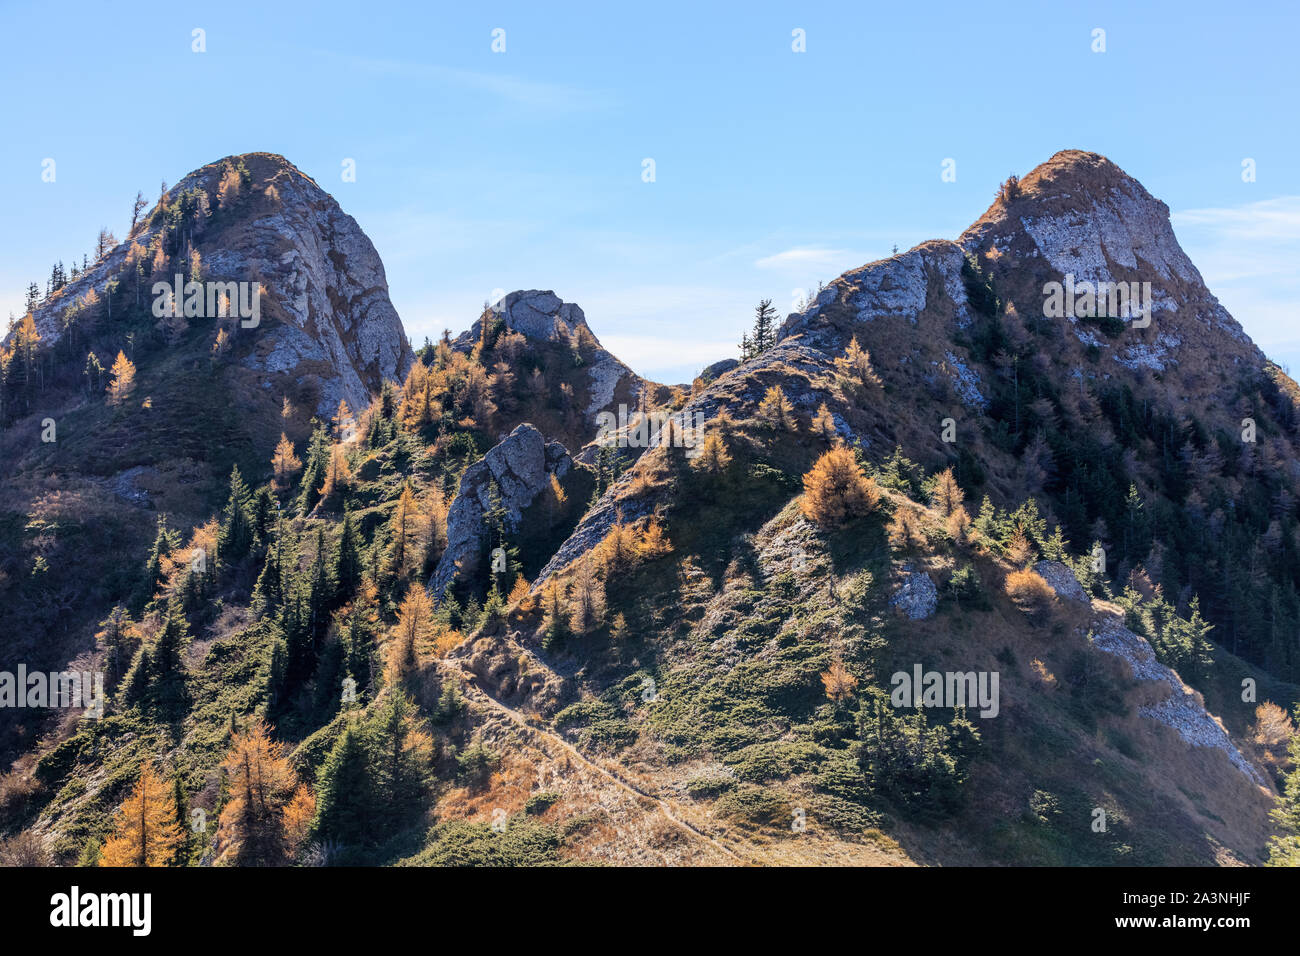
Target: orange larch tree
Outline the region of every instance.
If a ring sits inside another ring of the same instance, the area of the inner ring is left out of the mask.
[[[130,796],[119,807],[115,821],[115,827],[102,848],[100,866],[165,866],[170,862],[184,835],[175,819],[175,805],[170,788],[156,775],[147,761],[142,767],[140,777]]]
[[[256,719],[246,732],[236,736],[222,766],[227,775],[231,798],[221,812],[217,836],[218,863],[241,865],[278,865],[284,863],[294,849],[293,840],[297,834],[289,830],[300,823],[297,814],[303,809],[289,810],[294,801],[299,799],[299,782],[281,744],[271,739],[266,724]]]
[[[824,528],[835,528],[850,518],[864,516],[875,509],[881,497],[874,481],[864,473],[852,450],[842,445],[826,451],[803,478],[804,491],[799,507],[806,518]]]
[[[113,364],[111,371],[113,378],[107,387],[109,404],[116,405],[120,404],[128,398],[133,388],[136,370],[134,365],[120,349],[118,355]]]

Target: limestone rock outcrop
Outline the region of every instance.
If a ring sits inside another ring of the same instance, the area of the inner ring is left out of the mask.
[[[549,484],[551,476],[563,478],[573,464],[568,452],[560,442],[547,442],[534,426],[524,423],[464,472],[448,513],[447,524],[448,545],[429,583],[430,590],[438,599],[460,570],[467,572],[474,570],[482,556],[486,531],[484,517],[490,506],[492,483],[498,488],[508,530],[518,530],[524,511]]]
[[[390,300],[384,266],[373,244],[355,221],[319,185],[278,154],[254,153],[228,157],[191,172],[166,192],[168,205],[187,193],[206,197],[182,226],[182,233],[200,254],[203,282],[261,283],[260,316],[254,327],[233,326],[235,356],[263,387],[289,394],[312,394],[317,412],[333,412],[342,398],[355,410],[364,409],[385,380],[402,380],[413,356],[399,317]],[[127,260],[133,245],[148,253],[166,218],[155,209],[146,214],[141,227],[91,268],[36,309],[34,317],[43,342],[48,346],[63,337],[65,312],[92,288],[102,301],[114,281],[120,289],[135,283],[135,266]],[[163,272],[143,279],[143,294],[150,296],[154,281],[173,283],[176,272],[188,276],[190,265],[176,252]],[[225,200],[219,197],[222,179],[242,165],[247,179]],[[216,323],[217,316],[189,317],[189,323]]]

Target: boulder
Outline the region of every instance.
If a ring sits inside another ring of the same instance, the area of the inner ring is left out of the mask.
[[[1036,563],[1034,571],[1041,576],[1059,597],[1083,603],[1090,603],[1090,598],[1079,583],[1072,570],[1061,562],[1044,560]]]
[[[563,479],[572,464],[568,451],[558,442],[546,442],[540,431],[527,422],[519,426],[464,473],[448,513],[447,526],[448,545],[429,583],[430,590],[438,599],[459,570],[468,572],[476,568],[482,552],[486,530],[484,516],[490,505],[491,485],[495,481],[500,493],[508,530],[518,530],[523,512],[549,484],[552,475]]]
[[[713,381],[740,365],[739,361],[733,358],[728,358],[716,362],[704,368],[699,376],[707,382]]]
[[[928,574],[918,571],[910,571],[906,569],[901,584],[889,601],[892,607],[896,607],[910,619],[915,620],[926,619],[933,616],[937,607],[938,597],[937,589]]]

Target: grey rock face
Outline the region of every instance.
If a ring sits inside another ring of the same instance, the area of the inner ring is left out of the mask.
[[[522,290],[509,293],[492,307],[498,311],[507,330],[519,333],[534,341],[557,341],[582,327],[593,342],[599,343],[586,321],[583,311],[577,304],[564,302],[550,290]],[[611,410],[618,386],[629,382],[633,404],[645,385],[630,368],[601,346],[587,368],[589,387],[589,398],[585,413],[587,420],[593,420],[602,411]],[[453,342],[453,347],[464,352],[472,349],[481,336],[481,321],[476,321],[469,330],[460,334]]]
[[[1090,598],[1081,586],[1071,569],[1062,563],[1055,561],[1038,561],[1033,570],[1042,577],[1059,597],[1084,603],[1090,603]]]
[[[548,341],[559,339],[564,332],[571,332],[579,326],[588,328],[584,313],[577,304],[564,302],[550,290],[522,290],[508,293],[499,304],[493,303],[492,308],[498,312],[508,330],[515,331],[535,340]],[[469,348],[479,337],[479,325],[476,321],[470,331],[461,334],[455,341],[456,346]]]
[[[710,365],[703,369],[701,373],[701,377],[710,382],[718,378],[727,372],[737,367],[740,363],[735,359],[729,358],[721,360]]]
[[[409,367],[412,355],[400,320],[389,298],[384,268],[373,245],[352,217],[315,183],[286,162],[271,181],[280,198],[280,209],[250,221],[243,234],[248,240],[233,251],[230,264],[232,273],[261,275],[265,294],[274,297],[283,312],[283,324],[265,330],[265,340],[245,362],[248,367],[264,371],[279,370],[287,364],[289,374],[318,376],[321,394],[318,411],[332,411],[343,398],[355,410],[363,409],[385,380],[400,380]]]
[[[264,152],[229,158],[231,162],[245,161],[251,180],[234,209],[217,211],[217,191],[226,160],[196,169],[168,191],[169,198],[199,188],[208,194],[214,215],[189,227],[203,262],[203,281],[260,282],[262,320],[258,327],[233,330],[243,366],[265,375],[264,386],[287,379],[317,386],[320,396],[316,411],[332,413],[342,398],[356,411],[365,408],[385,380],[401,380],[413,359],[402,324],[389,298],[384,267],[371,241],[328,193],[282,157]],[[61,316],[92,287],[102,299],[112,278],[129,276],[126,258],[133,239],[147,250],[158,226],[145,226],[47,304],[37,309],[34,317],[44,342],[50,345],[62,336]],[[164,279],[171,283],[173,273],[189,269],[175,260]],[[215,317],[190,319],[191,323],[216,322]]]
[[[586,326],[586,321],[582,309],[574,303],[565,303],[551,291],[530,290],[513,292],[506,296],[504,310],[507,327],[529,337],[549,340],[560,336],[562,322],[564,328],[571,331],[579,325]]]
[[[916,620],[926,619],[933,616],[937,606],[938,598],[937,589],[927,573],[917,571],[906,573],[900,586],[891,598],[889,603],[904,613],[909,619]]]
[[[1129,666],[1135,680],[1165,683],[1170,689],[1169,696],[1155,705],[1139,707],[1139,713],[1172,728],[1191,746],[1207,747],[1222,750],[1236,768],[1254,782],[1263,785],[1263,778],[1257,769],[1244,758],[1220,722],[1207,711],[1200,695],[1187,689],[1176,672],[1157,660],[1154,651],[1145,639],[1124,627],[1117,618],[1107,616],[1098,620],[1091,636],[1092,643],[1102,651],[1122,658]]]
[[[465,472],[448,513],[447,529],[448,545],[429,584],[434,595],[440,597],[457,572],[458,567],[466,571],[472,570],[480,559],[486,530],[484,516],[489,507],[491,485],[494,480],[498,486],[508,529],[517,531],[524,511],[548,484],[552,475],[561,478],[568,473],[572,460],[563,446],[557,442],[546,443],[540,431],[529,424],[522,424]]]

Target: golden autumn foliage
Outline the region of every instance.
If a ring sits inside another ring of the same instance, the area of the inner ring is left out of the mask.
[[[636,546],[636,533],[633,527],[625,523],[620,516],[611,527],[604,538],[596,548],[593,555],[597,566],[607,572],[617,572],[626,570],[634,564],[638,556]]]
[[[672,552],[672,543],[667,537],[661,522],[656,518],[650,518],[636,545],[637,550],[643,559],[652,560],[666,555]]]
[[[302,461],[296,456],[293,443],[289,441],[286,434],[282,432],[281,439],[277,445],[271,462],[273,470],[273,488],[280,493],[288,489],[295,474],[302,469]]]
[[[393,630],[387,650],[386,674],[390,684],[395,684],[412,674],[418,665],[419,653],[422,645],[430,641],[434,635],[433,605],[424,586],[417,583],[409,588],[399,608],[398,620]]]
[[[931,501],[943,516],[948,516],[964,504],[964,492],[956,481],[951,466],[938,474]]]
[[[134,386],[136,370],[134,365],[120,349],[111,369],[112,379],[107,388],[109,404],[116,405],[120,404],[128,398]]]
[[[166,866],[185,837],[175,817],[176,809],[170,788],[155,773],[148,761],[142,765],[140,776],[131,794],[120,806],[114,818],[114,828],[101,850],[100,865],[110,867]]]
[[[159,564],[161,579],[159,595],[169,595],[182,583],[184,576],[192,571],[203,573],[209,570],[208,563],[216,552],[218,522],[216,518],[211,518],[204,524],[193,529],[187,544],[173,552],[159,555]]]
[[[852,451],[842,446],[826,451],[803,478],[804,493],[800,501],[800,510],[806,518],[823,528],[835,528],[852,518],[864,516],[875,510],[879,503],[880,493],[874,481],[865,474]]]
[[[553,576],[544,585],[541,592],[541,605],[543,613],[543,628],[550,633],[562,628],[569,614],[566,592],[562,584]]]
[[[606,536],[590,553],[595,567],[607,577],[611,572],[615,573],[627,570],[643,561],[656,559],[672,552],[672,546],[659,519],[651,517],[641,530],[626,523],[620,517],[610,529]]]
[[[217,335],[211,348],[211,352],[214,358],[219,358],[224,355],[230,350],[231,344],[231,338],[225,328],[219,328]]]
[[[578,561],[572,583],[569,603],[570,607],[569,626],[575,634],[585,634],[603,624],[606,610],[604,585],[597,574],[593,556],[589,554]]]
[[[513,607],[527,601],[530,591],[530,584],[521,574],[516,576],[515,582],[507,598],[507,605]]]
[[[430,383],[429,368],[421,361],[414,361],[402,387],[402,399],[399,411],[399,416],[406,427],[416,429],[428,424],[435,419],[430,392]]]
[[[226,163],[223,174],[219,182],[217,193],[218,208],[226,209],[233,205],[237,199],[240,191],[240,178],[238,172],[234,166]]]
[[[811,430],[814,435],[827,441],[833,441],[838,434],[832,417],[826,404],[822,402],[819,406],[811,424]]]
[[[235,736],[230,750],[221,765],[227,776],[230,798],[221,812],[216,839],[217,862],[221,864],[248,865],[280,865],[292,854],[294,834],[289,831],[289,826],[300,827],[299,815],[304,808],[296,775],[282,745],[270,738],[267,726],[260,720],[255,720],[245,733]],[[298,805],[291,815],[286,812],[296,799]]]
[[[424,560],[419,545],[428,539],[428,531],[425,526],[429,519],[422,512],[409,484],[404,484],[396,506],[393,511],[388,525],[391,541],[389,557],[392,572],[400,576],[417,566]],[[443,518],[443,537],[445,541],[445,512]]]
[[[1048,608],[1056,597],[1051,587],[1042,577],[1032,570],[1015,570],[1007,575],[1004,586],[1006,594],[1021,610],[1032,615],[1040,614]]]
[[[757,416],[760,421],[771,428],[792,431],[798,427],[793,414],[793,407],[778,384],[768,388],[757,410]]]
[[[894,514],[886,529],[890,543],[894,548],[905,551],[909,551],[918,547],[924,543],[924,536],[921,526],[919,516],[908,506],[901,504],[895,510]]]
[[[343,446],[339,444],[333,444],[330,449],[330,458],[321,492],[321,502],[326,502],[332,499],[334,495],[348,489],[352,474]]]
[[[442,491],[435,486],[428,493],[424,510],[425,514],[420,525],[424,532],[426,554],[432,554],[435,558],[440,556],[448,544],[447,531],[448,503]]]
[[[16,328],[13,339],[14,343],[14,355],[22,355],[25,384],[30,384],[32,370],[35,366],[37,345],[41,339],[32,313],[28,311]]]
[[[711,431],[715,431],[721,435],[724,439],[730,438],[734,431],[736,426],[736,420],[725,406],[721,406],[718,410],[709,424],[711,425]]]
[[[434,656],[441,658],[460,645],[464,640],[465,635],[461,631],[451,628],[441,628],[432,639],[431,648]]]
[[[1024,567],[1033,561],[1037,555],[1037,550],[1021,527],[1017,526],[1014,531],[1008,543],[1006,553],[1007,559],[1014,565],[1018,567]]]
[[[882,382],[873,370],[869,352],[860,347],[855,337],[853,337],[844,355],[834,360],[837,370],[854,385],[875,388],[881,387]]]
[[[970,534],[971,520],[964,506],[959,506],[950,513],[945,520],[945,529],[952,541],[958,544],[966,543]]]
[[[852,695],[858,683],[856,678],[851,675],[840,660],[836,659],[832,661],[828,670],[820,675],[826,694],[829,699],[838,703],[846,699]]]
[[[549,478],[549,485],[550,501],[557,510],[563,507],[567,501],[567,495],[555,474],[553,472]]]
[[[1288,744],[1295,731],[1295,727],[1285,709],[1269,700],[1257,707],[1250,739],[1261,759],[1267,764],[1276,769],[1284,769],[1288,763]]]
[[[151,261],[151,271],[153,276],[159,276],[166,272],[168,260],[160,235],[156,235],[153,242],[153,255]]]
[[[487,428],[498,409],[492,393],[502,391],[506,384],[490,373],[481,364],[478,346],[470,356],[452,349],[445,343],[439,343],[432,366],[427,366],[421,361],[414,362],[401,389],[402,396],[398,415],[406,427],[416,429],[437,421],[445,414],[466,427]]]
[[[315,796],[311,789],[305,785],[299,785],[292,798],[284,809],[283,821],[285,844],[290,853],[294,854],[305,844],[315,812],[316,804]]]
[[[720,434],[715,431],[707,434],[696,456],[691,462],[691,468],[706,474],[715,475],[724,472],[731,463],[731,457],[727,450],[726,445]]]

